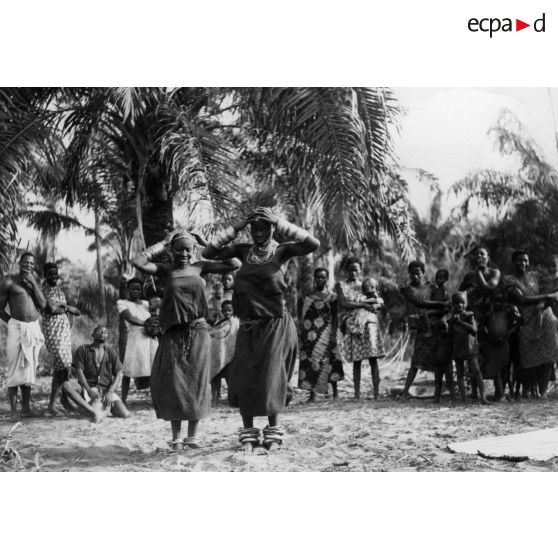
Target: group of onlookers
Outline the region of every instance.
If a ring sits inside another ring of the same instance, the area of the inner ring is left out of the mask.
[[[354,396],[360,398],[362,361],[369,361],[375,400],[381,396],[379,360],[385,355],[380,315],[384,304],[379,283],[372,277],[362,277],[362,262],[353,256],[344,262],[344,277],[330,290],[328,270],[315,268],[313,291],[301,299],[297,313],[298,330],[286,307],[287,284],[283,275],[289,258],[313,252],[320,244],[309,233],[275,216],[269,209],[259,208],[248,218],[223,230],[209,243],[196,234],[181,231],[138,254],[133,263],[145,275],[157,276],[162,289],[146,300],[142,280],[134,277],[127,282],[126,296],[117,302],[121,325],[120,354],[107,345],[108,331],[104,325],[95,326],[92,343],[80,346],[72,356],[70,315],[80,315],[60,288],[57,264],[46,264],[42,285],[34,271],[34,256],[27,252],[20,257],[20,272],[0,285],[0,318],[8,323],[8,359],[7,384],[12,416],[17,419],[17,390],[22,390],[22,416],[30,416],[30,388],[35,383],[39,351],[44,342],[52,357],[53,375],[47,414],[57,415],[57,393],[67,411],[78,407],[98,423],[108,413],[121,417],[129,416],[126,404],[133,378],[136,389],[149,389],[157,416],[171,422],[171,448],[199,447],[198,423],[219,400],[222,379],[227,381],[229,402],[240,409],[243,425],[238,439],[247,451],[259,443],[272,450],[283,442],[278,417],[290,399],[289,381],[299,360],[299,387],[310,391],[310,400],[332,387],[333,399],[338,397],[337,383],[344,378],[343,363],[352,363]],[[474,270],[464,276],[456,293],[447,292],[448,270],[437,270],[433,284],[425,280],[425,264],[415,260],[408,265],[409,281],[399,289],[406,303],[406,325],[414,332],[411,364],[401,396],[408,395],[418,370],[434,371],[436,402],[441,399],[444,377],[450,396],[454,397],[454,369],[461,399],[467,399],[467,376],[472,396],[485,404],[489,399],[484,390],[484,379],[494,379],[494,401],[503,398],[507,386],[510,396],[545,397],[558,359],[558,256],[551,256],[547,273],[529,271],[528,253],[518,250],[512,255],[513,273],[504,276],[489,264],[487,250],[476,248]],[[229,244],[241,230],[249,225],[253,242]],[[206,296],[206,274],[221,274],[211,297]],[[260,432],[254,425],[254,417],[268,416],[268,425]],[[201,246],[204,260],[192,262],[195,246]],[[188,436],[181,439],[181,423],[188,420]],[[291,240],[280,244],[274,239],[276,234]]]

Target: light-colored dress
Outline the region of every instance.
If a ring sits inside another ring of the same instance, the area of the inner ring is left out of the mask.
[[[64,369],[71,366],[72,362],[71,331],[70,321],[66,313],[59,314],[45,313],[42,320],[42,330],[44,335],[46,347],[53,359],[53,364],[54,370]],[[57,286],[51,286],[45,283],[43,290],[48,305],[52,307],[67,303],[66,297],[63,291]]]
[[[237,317],[233,316],[229,319],[223,319],[212,327],[210,331],[211,339],[211,379],[218,375],[233,359],[235,351],[236,341],[240,322]]]
[[[369,311],[370,317],[366,321],[362,330],[352,328],[351,323],[360,323],[363,321],[356,318],[359,316],[359,309],[340,311],[339,321],[340,325],[343,321],[349,325],[343,335],[339,330],[339,344],[342,357],[348,362],[360,361],[370,358],[382,358],[385,354],[380,327],[377,314]],[[358,281],[349,282],[345,281],[340,281],[337,288],[341,290],[346,300],[350,302],[362,302],[368,299],[362,292],[362,283]]]
[[[146,335],[144,327],[127,322],[128,328],[128,334],[125,355],[123,365],[123,375],[133,378],[150,376],[153,361],[158,345],[157,339]],[[141,321],[147,320],[150,316],[147,301],[143,300],[136,302],[123,299],[117,300],[117,309],[120,314],[127,310],[130,312],[131,316]]]
[[[520,311],[524,321],[519,333],[519,343],[520,365],[522,369],[526,369],[558,362],[558,322],[550,306],[541,311],[536,304],[520,306]],[[527,272],[524,277],[520,279],[514,275],[506,275],[503,280],[506,289],[517,288],[525,296],[539,295],[541,291],[541,275],[537,272]]]

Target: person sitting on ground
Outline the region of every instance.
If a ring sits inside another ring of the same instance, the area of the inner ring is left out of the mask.
[[[229,374],[234,355],[237,336],[240,323],[238,318],[233,315],[233,307],[231,301],[226,300],[222,302],[222,310],[223,319],[217,322],[210,331],[212,347],[211,354],[211,382],[212,404],[217,406],[220,396],[222,379],[225,379],[228,387]]]
[[[115,392],[122,378],[122,365],[115,350],[107,346],[108,330],[104,325],[97,325],[93,331],[93,343],[82,345],[76,350],[73,361],[74,371],[78,385],[73,381],[65,381],[62,388],[67,397],[90,416],[93,422],[98,423],[110,412],[114,417],[127,418],[130,414],[126,407]]]
[[[510,373],[511,364],[510,339],[519,329],[522,319],[517,306],[506,303],[505,294],[501,289],[492,293],[490,308],[486,315],[485,321],[483,325],[484,335],[486,341],[482,349],[483,364],[482,368],[485,378],[494,380],[495,391],[494,396],[494,401],[500,401],[504,395],[506,385],[508,385],[510,397],[514,397]]]
[[[27,418],[33,416],[30,407],[31,387],[35,384],[39,353],[44,342],[44,338],[39,323],[40,312],[46,308],[46,301],[34,271],[35,261],[33,254],[26,252],[20,257],[19,266],[19,274],[12,278],[8,278],[0,284],[0,319],[7,323],[7,367],[6,386],[8,390],[11,412],[11,421],[19,418],[16,407],[17,393],[19,386],[22,394],[22,416]],[[10,315],[4,310],[8,304],[10,309]]]
[[[451,299],[452,305],[452,310],[448,316],[443,319],[449,328],[452,346],[452,358],[455,362],[457,375],[457,381],[461,397],[464,402],[466,401],[466,394],[464,377],[465,371],[465,362],[467,362],[469,375],[476,380],[479,393],[480,402],[483,404],[488,404],[484,391],[484,387],[482,375],[478,360],[477,324],[473,312],[466,310],[467,302],[467,298],[465,292],[458,292],[453,294]]]

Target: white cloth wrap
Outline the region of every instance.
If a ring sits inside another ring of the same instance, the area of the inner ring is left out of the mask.
[[[8,365],[6,387],[14,387],[22,385],[30,386],[35,384],[36,380],[36,372],[39,360],[39,354],[44,342],[44,337],[38,320],[31,322],[22,322],[12,318],[8,321],[7,350],[7,355]]]

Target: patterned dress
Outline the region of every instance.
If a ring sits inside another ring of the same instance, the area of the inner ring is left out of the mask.
[[[328,382],[336,382],[344,378],[342,363],[338,351],[331,349],[332,333],[332,305],[337,299],[337,295],[329,291],[325,291],[321,293],[314,292],[304,298],[302,312],[300,331],[299,387],[319,393],[327,393]]]
[[[53,365],[55,370],[60,370],[71,366],[72,362],[71,331],[69,319],[66,313],[56,314],[45,312],[42,322],[42,328],[46,347],[53,358]],[[67,303],[66,297],[63,291],[57,286],[51,286],[45,283],[43,290],[48,305],[52,307]]]
[[[370,316],[362,331],[350,331],[348,328],[343,335],[340,331],[338,337],[342,357],[348,362],[360,361],[370,358],[381,358],[385,355],[379,322],[376,313],[369,312]],[[366,296],[362,292],[362,283],[358,281],[349,282],[345,281],[340,281],[337,285],[337,289],[341,291],[348,302],[361,302],[366,300]],[[350,321],[356,316],[360,309],[354,309],[340,313],[340,323]]]
[[[542,311],[534,304],[520,306],[520,309],[524,322],[519,332],[519,345],[520,365],[523,370],[546,364],[558,362],[558,342],[557,319],[549,306]],[[519,289],[524,296],[532,296],[541,294],[540,281],[542,276],[537,272],[527,272],[524,277],[520,278],[514,275],[506,275],[503,280],[506,291],[515,288]]]

